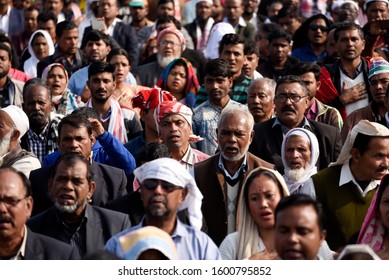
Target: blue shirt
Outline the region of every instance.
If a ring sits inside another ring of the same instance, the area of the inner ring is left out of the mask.
[[[103,134],[98,137],[96,142],[92,148],[92,159],[96,162],[104,164],[123,169],[126,175],[130,175],[136,167],[135,160],[131,153],[124,147],[122,143],[118,140],[109,132],[105,131]],[[42,167],[55,164],[57,160],[60,156],[60,152],[55,152],[48,155],[43,159],[42,163]]]
[[[184,224],[177,218],[177,224],[175,229],[171,236],[176,246],[177,255],[177,259],[182,260],[218,260],[222,259],[218,248],[208,235],[189,226]],[[104,249],[118,255],[119,257],[124,255],[119,240],[120,237],[131,231],[136,230],[144,226],[144,217],[139,224],[115,235],[108,240]]]
[[[318,62],[316,61],[321,60],[327,55],[327,51],[323,51],[321,54],[317,55],[313,52],[309,45],[310,44],[308,44],[304,46],[293,50],[292,52],[292,56],[299,58],[301,62]]]
[[[74,94],[80,96],[82,93],[88,80],[88,73],[89,65],[80,69],[74,73],[72,75],[69,80],[68,89]],[[136,82],[135,78],[131,72],[130,71],[125,80],[126,83],[136,85]]]
[[[127,142],[124,146],[132,155],[136,157],[136,155],[143,146],[147,144],[143,134],[139,136],[134,138]]]

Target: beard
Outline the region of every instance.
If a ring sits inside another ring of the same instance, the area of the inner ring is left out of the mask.
[[[0,141],[0,157],[4,157],[8,152],[10,144],[11,136],[13,132],[13,129],[11,129],[8,134],[3,137]]]
[[[157,59],[158,63],[161,67],[165,69],[169,63],[175,59],[175,57],[170,57],[172,56],[167,57],[163,57],[160,53],[157,53]]]
[[[55,208],[62,214],[73,214],[81,207],[85,205],[86,205],[87,201],[86,197],[82,202],[77,201],[72,205],[63,205],[61,204],[56,200],[54,204]]]
[[[171,212],[168,208],[166,198],[163,196],[154,196],[150,198],[148,207],[147,208],[147,213],[152,217],[162,219],[166,219],[170,216]],[[153,202],[160,202],[160,204],[158,205],[154,205]]]
[[[288,167],[286,168],[285,169],[285,175],[289,178],[297,182],[298,181],[302,178],[303,178],[307,171],[305,168],[301,167],[298,169],[291,169]]]
[[[49,118],[46,118],[46,117],[43,112],[39,111],[34,111],[30,113],[28,117],[30,122],[30,126],[32,130],[34,128],[39,128],[43,127],[49,122]]]
[[[224,150],[221,150],[221,154],[223,158],[227,161],[233,161],[233,162],[241,160],[247,153],[249,148],[249,144],[245,147],[240,151],[239,151],[238,155],[231,157],[227,156],[224,154]]]

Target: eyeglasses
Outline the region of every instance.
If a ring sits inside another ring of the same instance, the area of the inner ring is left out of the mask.
[[[300,101],[303,97],[304,98],[308,96],[301,96],[297,94],[293,94],[289,95],[285,94],[277,94],[279,95],[275,96],[275,99],[277,103],[283,103],[287,101],[287,99],[290,99],[292,103],[296,103]]]
[[[164,191],[169,193],[181,188],[182,187],[180,187],[164,181],[152,180],[146,180],[140,185],[146,189],[151,191],[155,190],[160,184],[161,187]]]
[[[173,47],[179,46],[181,45],[180,43],[176,43],[171,41],[162,41],[158,43],[162,46],[167,46],[169,45]]]
[[[4,203],[6,207],[15,207],[23,200],[27,197],[27,196],[20,199],[18,199],[10,197],[0,198],[0,203],[2,202]]]
[[[309,29],[314,32],[319,30],[319,28],[322,32],[326,32],[328,31],[328,27],[319,25],[312,25],[308,27],[310,28]]]

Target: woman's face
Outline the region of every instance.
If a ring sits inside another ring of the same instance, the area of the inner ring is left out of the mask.
[[[51,90],[53,96],[57,96],[62,94],[65,90],[67,83],[67,81],[66,76],[64,71],[61,67],[57,66],[58,67],[53,67],[48,74],[47,78],[47,82],[46,82],[48,86]]]
[[[248,205],[250,213],[253,218],[259,229],[273,229],[275,224],[275,218],[274,213],[277,205],[281,198],[281,195],[278,188],[277,184],[273,180],[268,177],[264,175],[260,175],[255,178],[254,179],[249,186],[248,193]]]
[[[32,48],[34,52],[36,57],[40,60],[41,60],[49,55],[49,47],[47,41],[43,35],[36,35],[33,41],[32,42]]]
[[[186,76],[187,76],[185,67],[181,65],[178,65],[173,67],[168,75],[167,84],[167,89],[172,93],[182,93],[185,88],[186,84]]]
[[[381,219],[387,231],[388,229],[389,231],[389,186],[387,186],[382,195],[382,197],[379,206],[379,210]]]
[[[127,58],[123,55],[116,55],[111,58],[110,63],[115,66],[115,69],[116,81],[120,83],[124,81],[126,78],[131,69],[131,67]]]

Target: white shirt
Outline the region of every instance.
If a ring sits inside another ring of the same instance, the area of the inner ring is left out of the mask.
[[[360,194],[364,197],[372,190],[376,188],[380,184],[380,180],[371,180],[365,190],[363,191],[359,184],[357,182],[351,171],[350,167],[349,162],[346,162],[346,163],[342,165],[339,182],[339,187],[342,187],[351,181],[354,183],[358,190]],[[300,192],[309,195],[314,198],[316,198],[315,187],[312,178],[310,178],[302,187]]]
[[[0,15],[0,29],[1,29],[6,33],[8,34],[9,32],[9,18],[11,10],[11,6],[8,6],[7,13],[4,15]]]

